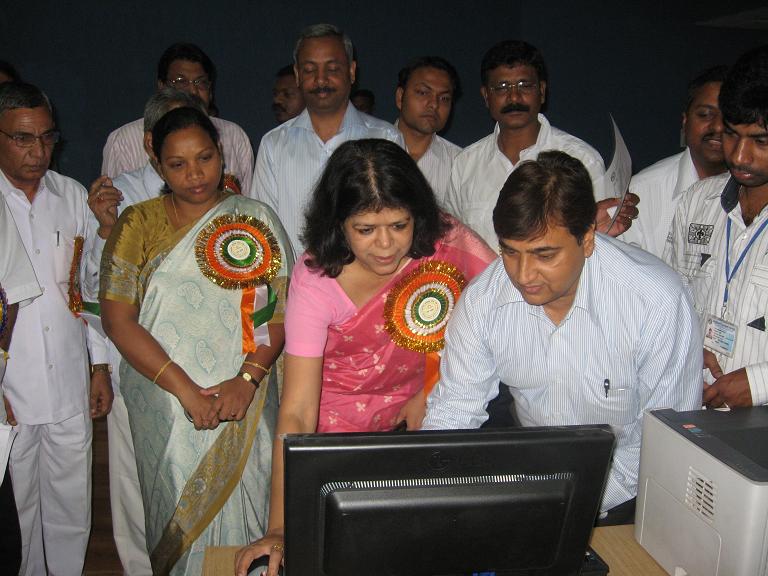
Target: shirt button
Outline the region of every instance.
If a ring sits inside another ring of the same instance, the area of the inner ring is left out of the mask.
[[[50,331],[50,327],[49,326],[45,326],[44,330],[45,332],[49,332]]]
[[[34,214],[30,214],[30,219],[34,219],[35,215]]]
[[[51,370],[53,369],[53,364],[48,364],[48,369]]]
[[[36,249],[35,252],[35,254],[39,255],[40,254],[40,250],[38,249]]]

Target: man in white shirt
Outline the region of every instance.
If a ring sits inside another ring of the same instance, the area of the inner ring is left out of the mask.
[[[170,110],[184,106],[205,110],[199,97],[165,86],[150,98],[144,109],[144,131],[145,167],[121,174],[113,179],[103,176],[91,185],[88,201],[91,211],[88,216],[88,232],[94,239],[93,246],[85,265],[84,294],[87,300],[95,303],[98,299],[100,263],[104,245],[121,211],[127,207],[155,197],[162,193],[164,183],[155,166],[151,132],[155,124]],[[119,388],[119,373],[116,369],[113,373],[114,399],[108,422],[110,499],[114,540],[126,576],[151,576],[152,570],[146,544],[144,511],[136,465],[135,454],[125,402]],[[117,367],[123,359],[112,342],[104,337],[110,364]]]
[[[212,61],[202,49],[193,44],[177,43],[165,50],[158,63],[157,76],[157,88],[167,86],[188,92],[200,98],[205,104],[212,115],[216,109],[213,102],[216,82],[216,69]],[[143,167],[146,163],[146,157],[142,143],[144,134],[142,119],[137,119],[115,130],[108,136],[103,152],[103,160],[101,173],[111,177]],[[210,117],[220,134],[225,163],[225,171],[233,174],[239,179],[240,189],[245,193],[250,187],[254,163],[253,152],[249,139],[241,127],[232,122],[215,117]]]
[[[504,184],[492,215],[501,257],[466,287],[451,317],[440,367],[440,381],[429,396],[424,428],[461,429],[479,427],[487,417],[485,409],[501,381],[510,388],[523,426],[547,426],[608,423],[616,435],[616,446],[600,510],[600,524],[632,523],[637,486],[643,410],[665,407],[691,411],[701,403],[701,365],[699,324],[688,293],[678,275],[657,259],[635,247],[595,233],[595,204],[589,175],[580,162],[560,151],[545,151],[513,172]]]
[[[704,402],[712,406],[726,404],[731,407],[768,404],[768,335],[765,330],[768,309],[768,122],[768,44],[744,54],[730,70],[720,90],[719,103],[724,125],[722,144],[727,173],[700,181],[685,192],[678,205],[664,252],[664,259],[688,281],[704,332],[704,363],[710,374],[705,374],[708,384],[704,392]]]
[[[607,231],[612,221],[607,209],[618,205],[618,200],[614,198],[603,200],[607,195],[604,164],[598,152],[583,141],[552,126],[540,111],[546,100],[547,72],[543,57],[535,47],[523,41],[502,41],[494,46],[484,55],[481,66],[481,94],[496,125],[493,133],[464,149],[455,159],[451,175],[451,185],[446,201],[447,209],[472,228],[492,246],[497,242],[493,228],[491,214],[501,188],[509,175],[522,161],[535,159],[542,150],[561,150],[580,160],[590,174],[598,204],[597,231]],[[636,197],[628,194],[619,214],[609,233],[617,236],[631,225],[631,221],[637,214]]]
[[[381,138],[401,143],[399,132],[390,124],[358,111],[349,101],[351,87],[355,79],[356,63],[353,57],[353,46],[349,37],[336,27],[329,24],[315,24],[303,30],[294,49],[295,74],[304,98],[306,108],[301,114],[267,133],[262,139],[258,152],[250,196],[263,202],[276,211],[289,237],[295,253],[300,254],[304,251],[300,239],[305,207],[328,159],[338,146],[346,141],[367,138]]]
[[[400,114],[395,124],[403,136],[407,152],[414,159],[431,186],[440,204],[444,203],[446,193],[450,185],[450,177],[453,160],[462,149],[437,134],[444,129],[451,113],[453,101],[459,96],[460,88],[458,75],[454,67],[443,58],[426,56],[417,59],[399,71],[395,102]]]
[[[9,352],[12,359],[6,370],[3,386],[6,396],[9,420],[17,420],[17,436],[11,452],[11,470],[22,535],[22,574],[37,575],[46,573],[46,563],[59,574],[80,575],[82,571],[90,527],[91,493],[90,474],[92,429],[90,420],[108,413],[112,398],[108,363],[92,349],[93,373],[89,380],[89,363],[85,323],[76,315],[82,304],[80,262],[88,253],[86,190],[75,181],[48,170],[54,145],[59,139],[48,100],[39,89],[28,84],[8,83],[0,85],[0,188],[28,254],[43,294],[19,311]]]
[[[272,92],[273,98],[272,109],[275,114],[276,121],[280,124],[297,116],[304,110],[305,106],[303,96],[299,88],[296,83],[296,78],[293,65],[286,65],[277,71]]]
[[[2,384],[7,358],[6,352],[9,346],[19,306],[24,305],[41,294],[34,272],[13,220],[3,198],[0,198],[0,384]],[[0,534],[0,574],[18,574],[21,562],[21,541],[18,518],[11,479],[7,464],[9,453],[15,433],[12,427],[16,421],[8,422],[3,401],[0,405],[0,478],[0,525],[4,526]],[[4,395],[0,386],[0,398]]]
[[[725,65],[706,69],[688,84],[686,105],[682,117],[682,129],[687,147],[683,152],[663,159],[639,172],[631,179],[629,190],[642,199],[643,208],[631,228],[621,236],[622,240],[636,245],[661,258],[677,204],[684,192],[697,181],[726,171],[722,149],[722,119],[718,103],[720,88],[728,69]]]

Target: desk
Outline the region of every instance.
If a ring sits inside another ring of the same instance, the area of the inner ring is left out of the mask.
[[[591,545],[600,555],[610,567],[610,576],[667,576],[667,574],[634,539],[634,525],[625,525],[596,528],[593,532]],[[234,556],[239,547],[209,547],[206,552],[202,576],[233,576],[234,570]]]
[[[634,525],[623,525],[617,526],[601,527],[594,529],[590,545],[603,558],[610,568],[610,576],[667,576],[667,574],[661,567],[634,538]]]

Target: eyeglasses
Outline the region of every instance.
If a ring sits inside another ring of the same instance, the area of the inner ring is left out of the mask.
[[[0,133],[7,137],[15,143],[18,148],[28,148],[34,146],[37,141],[39,140],[43,146],[52,146],[59,142],[61,134],[58,130],[50,130],[38,136],[30,133],[18,133],[10,134],[0,130]]]
[[[507,95],[513,91],[517,91],[520,94],[528,95],[533,93],[538,87],[538,82],[533,82],[526,80],[522,80],[515,82],[511,82],[503,81],[493,86],[489,86],[488,89],[493,93],[499,95]]]
[[[211,85],[210,79],[204,78],[199,78],[192,80],[182,77],[171,79],[167,81],[175,88],[182,90],[189,88],[193,86],[197,89],[204,90],[209,90]]]

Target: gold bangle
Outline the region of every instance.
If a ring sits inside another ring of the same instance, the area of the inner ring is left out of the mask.
[[[270,374],[271,370],[256,362],[245,360],[247,361],[243,361],[244,366],[245,365],[250,365],[254,367],[262,370],[265,374],[265,376]]]
[[[166,369],[173,362],[170,358],[159,370],[151,383],[156,384],[159,378]]]

